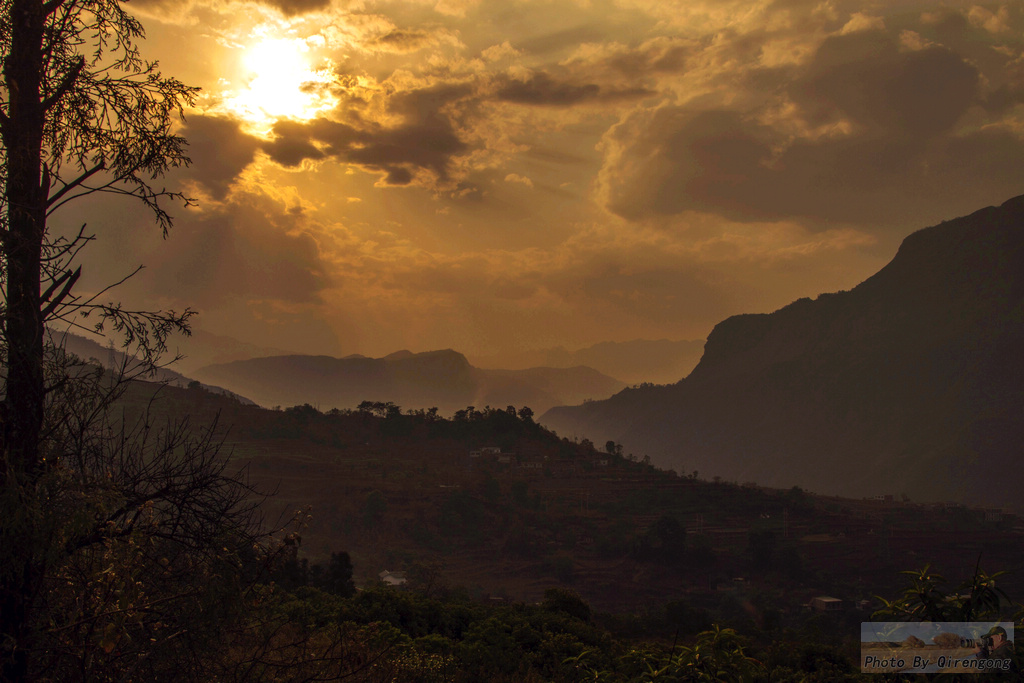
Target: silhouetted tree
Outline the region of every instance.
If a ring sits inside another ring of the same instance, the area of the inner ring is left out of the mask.
[[[320,586],[326,591],[344,597],[349,597],[355,594],[355,586],[353,580],[353,566],[349,554],[345,552],[333,552],[324,571]]]
[[[137,422],[111,417],[108,407],[126,386],[44,344],[47,322],[78,324],[91,316],[98,331],[111,326],[140,360],[139,371],[154,369],[171,332],[187,332],[190,313],[125,311],[117,304],[77,295],[74,288],[82,273],[75,258],[92,238],[83,228],[71,238],[52,233],[49,218],[74,199],[99,192],[126,196],[147,206],[164,235],[172,224],[163,200],[186,198],[153,184],[165,170],[187,163],[184,140],[174,133],[174,124],[196,92],[141,58],[135,44],[143,35],[142,25],[115,0],[9,0],[0,5],[0,42],[4,83],[0,91],[0,284],[4,297],[0,312],[0,355],[3,367],[0,419],[0,679],[21,682],[43,669],[51,680],[198,677],[202,674],[182,664],[214,639],[208,629],[215,615],[224,616],[245,553],[251,552],[255,535],[251,491],[227,472],[212,428],[197,434],[185,421],[158,432],[144,415]]]
[[[49,216],[71,200],[100,191],[136,197],[153,210],[156,221],[166,233],[172,221],[158,200],[182,195],[155,188],[150,182],[166,169],[186,163],[184,140],[171,132],[176,114],[193,101],[195,90],[159,73],[154,63],[143,62],[133,42],[142,35],[142,26],[114,0],[12,0],[4,4],[0,35],[6,88],[0,98],[0,138],[3,144],[0,172],[3,205],[0,250],[3,255],[5,304],[3,314],[6,361],[3,444],[6,467],[0,474],[4,479],[38,476],[46,390],[44,374],[44,323],[50,319],[95,312],[132,338],[143,337],[143,353],[160,351],[168,333],[183,328],[187,315],[127,315],[118,306],[80,300],[71,292],[81,273],[72,260],[89,239],[82,231],[71,241],[52,236],[48,228]]]
[[[544,610],[555,612],[561,612],[583,621],[589,621],[591,616],[591,607],[575,592],[567,589],[557,588],[550,588],[545,590],[544,599],[541,605]]]

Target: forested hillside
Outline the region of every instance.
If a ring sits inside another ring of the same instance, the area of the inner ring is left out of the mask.
[[[373,659],[362,680],[465,681],[574,681],[583,676],[612,681],[642,681],[649,667],[678,672],[679,680],[714,680],[698,662],[712,653],[731,674],[749,680],[856,680],[859,622],[919,606],[901,593],[908,580],[900,570],[926,568],[937,591],[957,592],[956,584],[986,570],[1021,567],[1020,520],[1008,515],[991,524],[992,511],[923,505],[906,500],[856,500],[813,496],[798,488],[773,489],[660,470],[609,443],[601,447],[562,438],[536,424],[529,408],[464,408],[448,420],[431,411],[405,411],[391,403],[366,402],[356,410],[322,412],[305,405],[272,412],[193,388],[186,390],[135,383],[123,403],[128,418],[148,407],[151,415],[167,419],[187,408],[195,420],[220,415],[218,428],[232,468],[242,466],[257,489],[275,491],[262,505],[268,520],[286,523],[258,591],[261,617],[302,628],[304,652],[327,656],[318,664],[341,675]],[[820,594],[840,598],[843,609],[833,615],[809,611],[806,604]],[[1013,597],[1024,591],[1024,577],[1012,573],[998,578],[998,588]],[[1006,616],[1018,608],[999,598],[994,608]],[[381,576],[406,580],[398,588],[385,585]],[[942,609],[976,609],[941,600]]]

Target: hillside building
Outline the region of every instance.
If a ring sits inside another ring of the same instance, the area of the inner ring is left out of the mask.
[[[813,610],[825,612],[830,612],[841,611],[843,608],[843,601],[840,599],[828,596],[819,596],[811,599],[809,605]]]

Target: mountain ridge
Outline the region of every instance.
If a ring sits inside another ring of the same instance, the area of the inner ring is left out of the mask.
[[[1016,406],[1024,405],[1024,361],[1019,360],[1024,334],[1024,196],[909,235],[890,263],[852,290],[796,301],[772,313],[734,315],[715,326],[708,338],[703,356],[691,374],[676,384],[625,390],[607,400],[551,410],[541,418],[546,426],[603,442],[607,438],[649,455],[658,464],[774,486],[799,485],[819,492],[841,495],[871,495],[896,492],[927,499],[1019,506],[1016,489],[1024,470],[1014,457],[1024,436],[1024,416]],[[1010,478],[988,472],[994,463],[1013,474]]]

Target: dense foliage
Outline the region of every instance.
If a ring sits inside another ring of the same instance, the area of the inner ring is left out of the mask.
[[[332,661],[331,674],[363,681],[451,682],[476,681],[602,681],[622,683],[724,681],[827,683],[833,681],[883,681],[914,680],[912,675],[861,674],[857,660],[857,625],[845,615],[806,615],[802,629],[780,631],[767,638],[764,632],[745,634],[731,626],[715,623],[680,638],[680,624],[685,623],[685,605],[669,603],[659,621],[667,630],[659,637],[637,640],[624,633],[622,616],[595,614],[575,592],[549,588],[541,604],[483,604],[453,590],[441,598],[379,585],[345,598],[309,586],[288,590],[268,586],[261,610],[303,631],[312,642],[330,642],[330,636],[347,638],[346,656]],[[912,580],[903,593],[875,615],[876,619],[927,615],[927,610],[953,609],[942,617],[961,618],[964,601],[937,589],[941,580],[925,570],[903,573]],[[993,578],[980,571],[965,583],[984,587],[969,616],[975,619],[991,618],[1014,606],[994,589]],[[997,680],[1015,680],[1022,662],[1016,656],[1011,673],[995,675]]]

